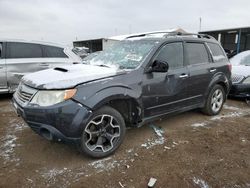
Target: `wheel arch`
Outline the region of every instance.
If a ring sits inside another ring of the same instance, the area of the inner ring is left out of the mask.
[[[134,90],[126,88],[118,87],[114,88],[113,86],[112,88],[108,88],[97,93],[87,100],[85,104],[86,106],[90,107],[91,110],[94,111],[106,105],[107,105],[117,110],[123,117],[127,126],[136,126],[138,122],[140,122],[142,118],[142,104],[140,101],[140,93]]]
[[[209,84],[209,85],[206,91],[205,96],[206,98],[209,94],[209,93],[213,87],[217,84],[222,86],[225,90],[226,96],[229,93],[230,89],[230,82],[226,76],[222,73],[219,73],[215,75],[214,76],[210,83]]]

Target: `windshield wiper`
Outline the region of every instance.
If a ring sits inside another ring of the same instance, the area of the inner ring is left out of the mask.
[[[104,64],[94,64],[93,65],[102,67],[113,68],[111,66]]]

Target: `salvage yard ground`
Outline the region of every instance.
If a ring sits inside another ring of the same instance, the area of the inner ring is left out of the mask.
[[[100,160],[93,160],[81,154],[72,146],[47,141],[36,134],[19,118],[15,114],[10,103],[11,95],[1,96],[0,103],[0,187],[111,187],[146,187],[151,176],[157,179],[155,187],[199,187],[203,188],[214,187],[250,187],[250,109],[244,101],[228,100],[221,114],[214,117],[205,116],[198,111],[192,111],[146,125],[140,128],[127,130],[127,134],[123,143],[117,152],[113,155],[107,158]]]

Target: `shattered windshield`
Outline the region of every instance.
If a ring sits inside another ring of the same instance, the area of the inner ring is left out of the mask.
[[[122,41],[115,44],[106,50],[105,50],[101,52],[96,56],[87,60],[85,63],[93,65],[111,67],[115,67],[121,69],[134,69],[139,66],[142,61],[150,51],[154,45],[156,41],[150,41],[129,40],[125,41]]]

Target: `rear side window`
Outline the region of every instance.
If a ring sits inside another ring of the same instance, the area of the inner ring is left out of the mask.
[[[64,53],[64,49],[59,47],[49,46],[43,45],[44,53],[44,57],[57,58],[67,58],[68,56]]]
[[[14,42],[10,42],[9,44],[8,42],[8,47],[7,58],[41,58],[42,56],[42,50],[40,45],[39,44],[25,43]]]
[[[226,60],[227,59],[223,51],[222,52],[222,48],[217,44],[213,43],[207,43],[208,46],[210,51],[211,51],[211,52],[214,62],[218,62],[224,60]]]
[[[178,68],[183,66],[183,47],[182,42],[175,42],[177,43],[172,43],[166,44],[164,47],[163,46],[155,59],[158,60],[167,62],[169,66],[169,69],[173,69]]]
[[[205,45],[202,43],[186,43],[185,48],[186,48],[185,51],[187,61],[189,65],[200,64],[204,63],[208,63],[209,62],[209,58]]]

